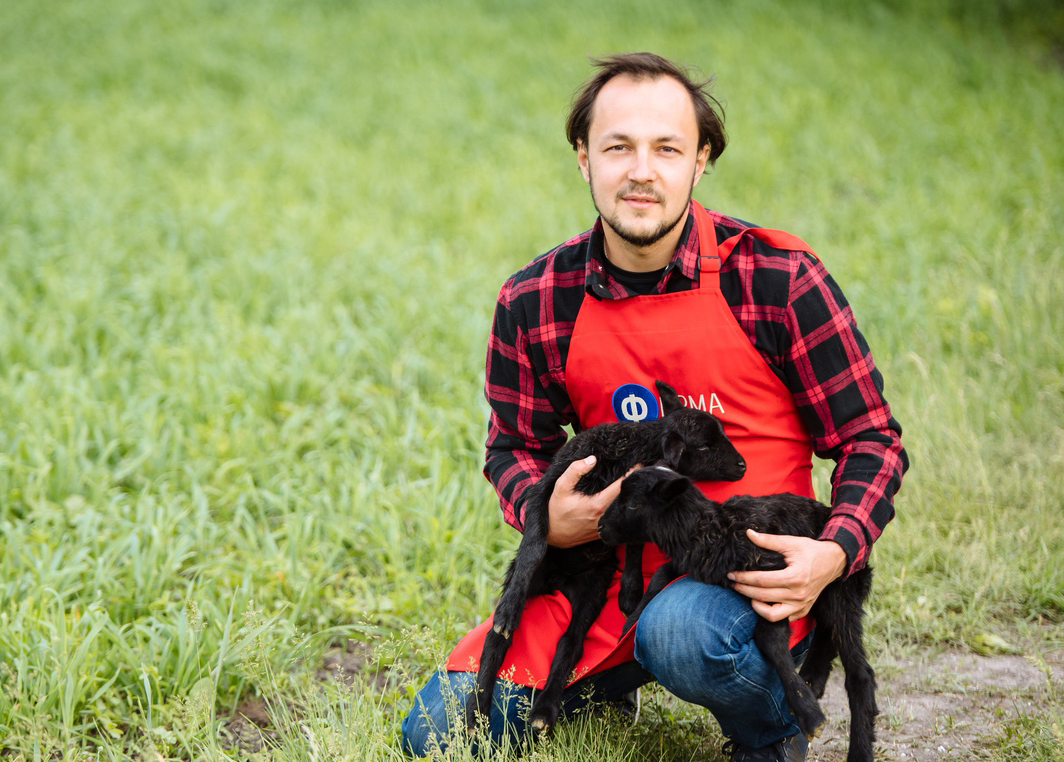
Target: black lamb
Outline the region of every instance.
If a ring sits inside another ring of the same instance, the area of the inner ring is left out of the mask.
[[[496,679],[529,597],[560,590],[572,605],[572,620],[559,641],[544,688],[537,692],[528,720],[535,736],[547,734],[560,714],[561,694],[583,652],[584,637],[604,606],[610,581],[617,568],[616,550],[597,540],[567,549],[547,546],[549,527],[548,504],[557,481],[571,463],[595,454],[597,464],[577,482],[576,491],[591,495],[601,491],[637,465],[662,461],[696,480],[740,480],[747,465],[726,436],[719,420],[707,412],[686,408],[674,390],[662,381],[656,383],[664,414],[658,419],[636,423],[611,423],[594,426],[574,436],[558,451],[544,475],[527,492],[522,540],[506,574],[491,630],[487,633],[478,670],[477,685],[466,706],[466,726],[472,731],[480,718],[488,718]],[[626,615],[634,610],[644,592],[641,565],[642,545],[628,547],[618,603]]]
[[[636,469],[622,483],[620,494],[599,520],[600,538],[610,545],[638,542],[655,542],[671,560],[657,571],[636,611],[630,615],[625,627],[630,627],[647,604],[670,581],[683,574],[711,585],[732,587],[727,575],[731,571],[785,569],[783,555],[757,547],[747,538],[746,529],[767,533],[817,538],[828,519],[831,509],[813,499],[785,493],[761,497],[740,496],[718,503],[706,498],[689,479],[662,465]],[[810,739],[817,735],[826,720],[819,705],[836,654],[843,664],[851,717],[848,762],[870,762],[873,758],[874,724],[876,713],[874,673],[863,648],[862,609],[871,587],[872,571],[868,566],[824,588],[810,612],[817,622],[813,642],[799,674],[788,649],[790,629],[787,621],[771,622],[760,617],[755,630],[755,643],[779,675],[790,707],[803,733]]]

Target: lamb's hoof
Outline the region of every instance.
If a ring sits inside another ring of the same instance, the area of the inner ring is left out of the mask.
[[[798,713],[798,725],[806,739],[811,741],[819,736],[825,726],[827,721],[825,716],[817,705],[815,713],[811,708],[809,712]]]
[[[820,736],[826,724],[826,719],[818,724],[810,731],[805,734],[807,741],[811,742]]]
[[[467,732],[471,734],[476,733],[481,722],[480,715],[474,712],[473,713],[467,712],[465,727]]]
[[[495,625],[492,629],[496,633],[502,636],[504,639],[509,640],[511,637],[512,633],[499,625]]]
[[[475,696],[471,696],[469,699],[465,708],[465,720],[466,730],[470,733],[475,733],[479,726],[487,724],[485,719],[479,707]]]
[[[540,738],[545,737],[550,732],[551,726],[550,722],[546,719],[542,717],[538,717],[531,719],[530,726],[535,737]]]

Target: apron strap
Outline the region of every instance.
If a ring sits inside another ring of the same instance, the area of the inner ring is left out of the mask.
[[[700,251],[699,258],[700,286],[719,290],[719,273],[722,265],[745,235],[749,235],[771,246],[782,250],[806,252],[816,258],[815,254],[806,242],[794,235],[780,230],[756,227],[745,229],[718,244],[716,238],[715,227],[709,213],[697,202],[692,201],[692,206],[699,237]]]

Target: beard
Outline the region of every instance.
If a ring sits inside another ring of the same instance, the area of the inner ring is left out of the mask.
[[[604,213],[595,195],[593,180],[589,166],[588,171],[590,182],[592,201],[602,220],[625,242],[636,247],[643,248],[651,246],[669,235],[683,218],[690,204],[693,188],[689,189],[687,202],[680,206],[674,218],[662,220],[656,227],[648,231],[635,229],[625,224],[617,213],[609,214]],[[630,185],[621,190],[615,197],[619,201],[628,194],[636,194],[649,196],[659,203],[663,203],[663,197],[655,188],[636,185]]]

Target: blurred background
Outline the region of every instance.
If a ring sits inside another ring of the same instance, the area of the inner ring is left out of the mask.
[[[848,296],[878,363],[914,465],[897,500],[898,517],[876,546],[877,585],[867,621],[873,661],[930,651],[1024,655],[1039,665],[1060,651],[1064,600],[1064,245],[1064,8],[1052,0],[810,0],[632,2],[227,0],[6,0],[0,11],[0,748],[12,758],[226,758],[248,754],[238,717],[256,712],[276,758],[397,759],[396,726],[412,695],[458,637],[489,612],[518,535],[502,524],[493,492],[480,473],[487,414],[482,392],[485,343],[498,286],[525,262],[592,225],[595,214],[563,129],[571,94],[590,73],[588,56],[649,49],[712,76],[727,115],[730,146],[695,194],[709,208],[798,234],[813,246]],[[633,751],[622,730],[564,736],[542,758],[684,759],[717,739],[712,725],[662,698],[651,750]],[[990,759],[1059,759],[1064,713],[1058,670],[1034,710],[989,729],[977,748]],[[818,492],[827,497],[827,467],[818,470]]]

